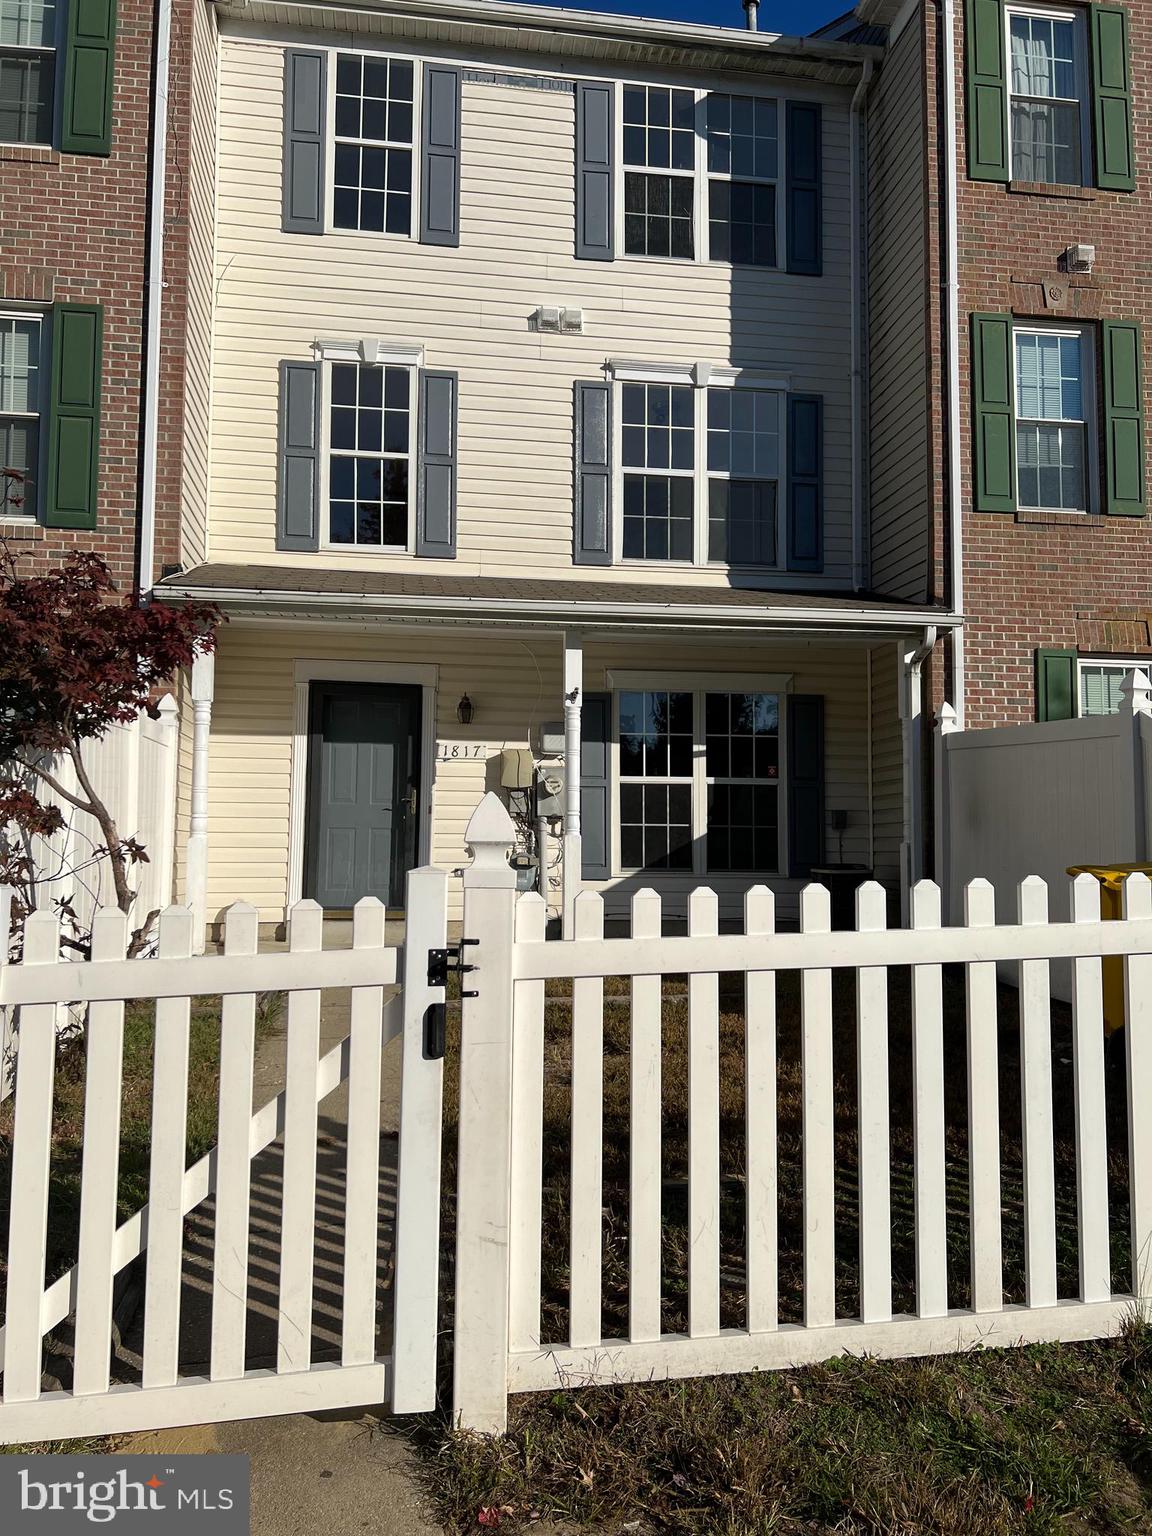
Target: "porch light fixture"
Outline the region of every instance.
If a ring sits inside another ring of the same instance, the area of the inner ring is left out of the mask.
[[[472,723],[474,712],[474,706],[466,691],[462,696],[457,707],[457,716],[460,724],[466,726]]]

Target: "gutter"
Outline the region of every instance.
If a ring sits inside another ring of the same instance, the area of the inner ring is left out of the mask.
[[[171,0],[156,0],[155,26],[154,98],[150,155],[148,253],[142,417],[142,457],[140,493],[137,587],[139,598],[145,600],[153,588],[155,561],[158,442],[165,218],[166,167],[171,39]]]
[[[198,588],[165,584],[155,590],[157,598],[175,601],[207,601],[223,608],[254,607],[274,616],[278,611],[318,610],[318,616],[350,615],[364,617],[399,614],[462,619],[469,622],[496,617],[505,622],[538,622],[541,618],[596,625],[652,621],[729,628],[734,620],[769,628],[811,628],[823,625],[835,631],[870,627],[902,633],[927,626],[950,627],[963,622],[959,616],[933,610],[840,608],[835,609],[693,606],[632,602],[615,607],[599,602],[511,599],[466,599],[438,596],[331,594],[206,587]]]
[[[866,57],[850,106],[851,214],[852,245],[851,256],[852,320],[851,334],[852,460],[852,516],[853,588],[859,592],[865,585],[864,518],[864,387],[863,364],[865,317],[864,255],[866,204],[866,169],[863,153],[863,122],[864,100],[874,72],[873,60]]]
[[[941,41],[944,51],[942,76],[945,99],[945,272],[948,459],[949,608],[957,615],[962,611],[964,598],[963,534],[961,482],[959,266],[958,245],[958,159],[956,97],[957,83],[955,51],[956,39],[955,0],[939,0]],[[957,729],[965,728],[965,672],[963,629],[955,628],[951,635],[951,702],[956,713]]]

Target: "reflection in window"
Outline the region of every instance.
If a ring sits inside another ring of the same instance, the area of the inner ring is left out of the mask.
[[[690,692],[621,692],[619,702],[621,864],[626,869],[692,869],[693,696]]]
[[[1012,175],[1016,180],[1077,185],[1082,183],[1081,145],[1082,128],[1077,45],[1080,33],[1076,22],[1037,15],[1009,13]]]
[[[705,103],[709,182],[709,259],[769,267],[777,265],[776,239],[778,154],[778,112],[775,100],[712,92]]]
[[[625,251],[629,254],[692,259],[694,255],[693,214],[695,150],[695,96],[692,90],[630,86],[623,91],[623,125],[625,221]]]
[[[694,463],[695,454],[694,391],[690,385],[624,384],[621,394],[621,441],[624,476],[623,548],[624,558],[691,561],[693,557]]]
[[[1018,330],[1015,335],[1016,369],[1016,434],[1018,505],[1031,509],[1082,511],[1087,508],[1085,391],[1083,385],[1083,347],[1080,333],[1041,333]]]
[[[411,371],[405,367],[333,364],[331,368],[331,400],[329,422],[329,538],[331,543],[404,549],[408,543],[411,430]]]
[[[337,228],[410,235],[412,220],[413,65],[410,61],[341,53],[336,68],[333,224]]]
[[[781,396],[777,392],[747,389],[710,388],[708,392],[708,426],[709,520],[708,559],[731,564],[772,565],[777,564],[777,489],[779,473]]]
[[[6,515],[35,516],[41,403],[40,349],[41,343],[41,320],[37,317],[0,315],[0,506]]]
[[[709,871],[754,870],[771,872],[778,867],[779,827],[779,701],[776,695],[761,693],[709,693],[705,700],[705,733],[708,798],[707,853]]]

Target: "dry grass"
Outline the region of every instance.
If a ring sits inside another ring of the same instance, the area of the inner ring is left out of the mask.
[[[799,1372],[531,1395],[513,1400],[510,1437],[494,1444],[440,1430],[424,1441],[435,1454],[431,1484],[446,1518],[471,1530],[481,1507],[505,1511],[500,1523],[515,1525],[535,1514],[605,1528],[635,1520],[655,1530],[749,1536],[772,1532],[1010,1533],[1019,1531],[1152,1531],[1145,1479],[1152,1470],[1152,1335],[1138,1331],[1123,1342],[901,1362],[840,1361]],[[542,1331],[545,1341],[563,1342],[567,1327],[571,1004],[557,989],[546,1008]],[[604,1084],[604,1337],[625,1337],[627,1332],[629,1011],[627,982],[606,985]],[[663,1009],[663,1323],[670,1333],[687,1328],[687,1008],[682,979],[668,978]],[[721,978],[722,1325],[744,1324],[744,1015],[741,977]],[[778,1072],[781,1319],[801,1318],[802,1233],[800,1015],[797,977],[779,977]],[[894,972],[890,989],[894,1305],[908,1311],[914,1300],[912,1057],[909,978]],[[840,1316],[858,1311],[855,1003],[851,976],[835,977],[837,1289]],[[948,976],[945,989],[947,1167],[950,1302],[968,1305],[967,1085],[963,978]],[[1013,989],[1001,988],[999,1005],[1005,1299],[1023,1300],[1023,1203],[1017,1001]],[[1053,1005],[1053,1051],[1059,1294],[1075,1296],[1078,1276],[1070,1015]],[[1123,1081],[1112,1076],[1108,1093],[1114,1276],[1117,1290],[1127,1289],[1126,1126]],[[445,1140],[451,1189],[455,1107],[450,1070]]]

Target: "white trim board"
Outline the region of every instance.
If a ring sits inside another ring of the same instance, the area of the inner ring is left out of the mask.
[[[310,684],[315,681],[334,682],[396,683],[422,687],[420,799],[424,811],[419,823],[417,865],[430,864],[434,810],[436,703],[439,667],[431,664],[304,659],[294,662],[294,708],[291,752],[287,902],[285,913],[302,898],[303,870],[307,812],[308,738]]]

